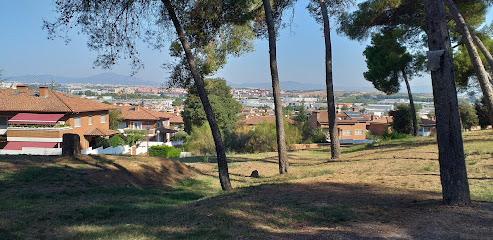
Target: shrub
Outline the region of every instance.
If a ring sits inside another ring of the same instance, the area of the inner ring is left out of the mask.
[[[138,140],[139,141],[146,140],[146,136],[142,134],[138,133],[133,133],[135,134],[131,134],[127,135],[126,139],[126,143],[130,146],[134,146]]]
[[[410,138],[411,136],[407,134],[395,132],[391,132],[389,133],[388,131],[384,131],[382,134],[381,139],[384,141],[392,140],[397,139],[401,139]]]
[[[203,125],[199,127],[193,126],[190,134],[187,138],[185,143],[183,145],[185,151],[191,152],[197,155],[209,153],[210,154],[215,154],[215,145],[210,128],[208,123],[204,123]]]
[[[178,131],[180,132],[177,132],[171,136],[171,140],[174,141],[176,141],[185,140],[188,135],[187,133],[183,131]]]
[[[110,138],[109,137],[108,143],[111,147],[115,147],[122,146],[126,145],[126,141],[124,139],[121,134],[116,134],[118,135],[115,135]]]
[[[149,148],[149,156],[159,157],[166,158],[179,158],[180,156],[181,150],[173,147],[167,146],[153,146]]]
[[[110,146],[109,140],[103,137],[100,137],[96,139],[96,148],[102,147],[105,148],[111,147]]]

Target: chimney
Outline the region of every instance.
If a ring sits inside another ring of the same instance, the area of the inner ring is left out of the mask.
[[[17,89],[22,90],[27,90],[28,89],[28,85],[22,84],[18,84],[16,87]]]
[[[44,98],[48,97],[49,93],[49,91],[48,86],[40,86],[39,89],[39,97]]]
[[[135,104],[134,107],[134,111],[139,111],[140,109],[140,105],[139,104]]]

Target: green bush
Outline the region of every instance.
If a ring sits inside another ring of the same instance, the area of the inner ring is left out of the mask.
[[[125,140],[121,134],[117,134],[108,139],[108,143],[111,147],[115,147],[122,146],[126,145],[126,141]]]
[[[131,134],[127,135],[126,139],[126,143],[130,146],[134,146],[135,145],[137,141],[141,141],[146,140],[146,136],[142,134],[138,133],[133,133],[135,134]]]
[[[110,147],[109,139],[107,139],[103,137],[100,137],[96,139],[96,144],[95,148],[97,148],[101,147],[106,148]]]
[[[166,158],[179,158],[180,156],[181,150],[173,147],[167,146],[153,146],[149,148],[149,156],[159,157]]]
[[[178,132],[177,132],[171,136],[171,140],[174,141],[176,141],[185,140],[188,135],[185,131],[180,131]]]
[[[193,126],[190,134],[187,138],[185,143],[183,145],[185,151],[190,152],[197,155],[209,153],[210,154],[215,154],[215,145],[210,128],[208,123],[205,123],[200,127]]]
[[[384,131],[382,134],[381,138],[383,141],[387,141],[397,139],[402,139],[408,138],[412,137],[408,134],[400,133],[396,132],[392,132]]]

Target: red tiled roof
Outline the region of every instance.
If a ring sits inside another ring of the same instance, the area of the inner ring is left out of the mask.
[[[7,145],[2,149],[5,150],[22,150],[23,147],[27,147],[44,148],[52,148],[58,143],[54,142],[21,142],[11,141],[7,143]]]
[[[153,111],[145,108],[141,106],[122,106],[118,108],[120,109],[122,113],[122,117],[126,120],[145,120],[156,121],[160,119],[171,119],[169,118],[173,116],[171,114],[164,112]]]
[[[107,129],[95,128],[90,128],[83,134],[86,136],[109,136],[114,135],[119,133],[119,131]]]
[[[55,125],[60,118],[64,116],[64,114],[46,114],[26,113],[18,113],[7,122],[10,124],[29,124],[50,125]]]
[[[170,119],[170,124],[184,124],[184,123],[183,119],[181,115],[177,115],[179,116],[174,116],[171,118]]]
[[[48,95],[45,97],[39,97],[39,89],[0,89],[0,111],[27,112],[48,112],[69,113],[86,112],[106,110],[114,109],[116,107],[86,99],[81,98],[52,90],[48,90]]]

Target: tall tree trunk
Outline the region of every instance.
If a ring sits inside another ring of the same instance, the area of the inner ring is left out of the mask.
[[[492,70],[493,70],[493,57],[489,51],[480,39],[475,35],[474,30],[470,27],[468,27],[470,33],[476,46],[478,47],[485,57]]]
[[[173,23],[185,53],[194,81],[194,83],[197,89],[207,117],[212,133],[216,149],[218,165],[220,183],[223,190],[228,190],[232,189],[230,181],[226,156],[225,149],[217,122],[205,90],[203,80],[197,68],[192,52],[180,23],[175,13],[174,8],[169,0],[162,0]]]
[[[488,75],[486,71],[478,53],[474,45],[473,40],[470,33],[465,21],[460,13],[452,1],[453,0],[444,0],[449,9],[452,16],[457,25],[458,29],[462,36],[464,41],[473,66],[476,72],[476,75],[479,82],[484,96],[486,100],[486,104],[489,111],[490,121],[493,122],[493,88],[491,83],[489,80]]]
[[[334,95],[333,85],[332,64],[331,40],[330,33],[330,20],[328,16],[327,10],[327,6],[324,0],[318,0],[319,3],[324,24],[325,53],[326,79],[327,102],[328,106],[329,128],[329,132],[331,143],[331,158],[334,159],[340,158],[341,151],[336,120],[335,102]]]
[[[413,124],[413,136],[417,136],[418,126],[417,122],[416,113],[415,107],[411,90],[407,75],[404,70],[402,73],[406,86],[408,94],[408,97],[410,102],[410,106]]]
[[[276,55],[276,35],[272,13],[272,9],[270,4],[270,0],[263,0],[266,22],[268,29],[269,45],[270,61],[270,65],[272,82],[273,92],[275,111],[276,122],[277,142],[278,147],[279,167],[280,174],[287,173],[289,166],[286,147],[284,125],[281,99],[278,73]]]
[[[439,154],[440,175],[443,199],[446,204],[453,204],[464,205],[470,203],[470,195],[464,155],[463,144],[458,107],[457,93],[455,85],[450,42],[445,16],[445,10],[441,0],[424,0],[425,12],[429,51],[428,54],[428,65],[431,71],[432,83],[436,117],[437,119],[437,138]]]

